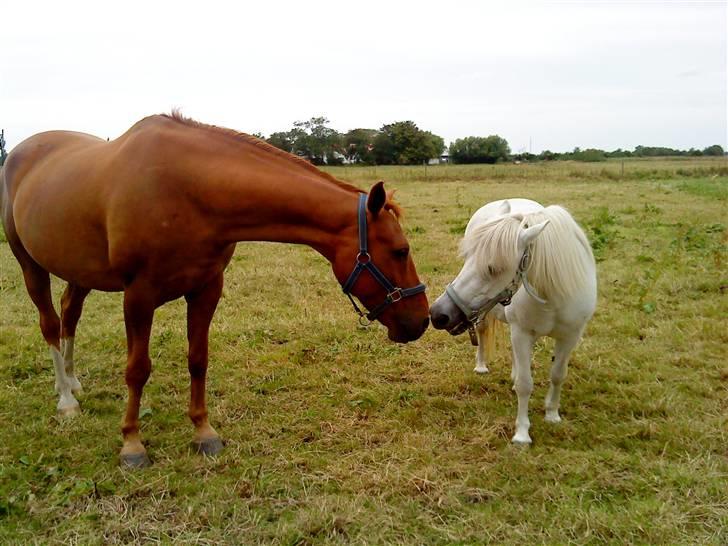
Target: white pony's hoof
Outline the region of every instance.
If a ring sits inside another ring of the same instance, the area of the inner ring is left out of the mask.
[[[480,374],[484,374],[489,373],[489,369],[485,366],[480,366],[476,365],[475,369],[474,367],[474,372]]]
[[[517,433],[512,437],[512,443],[517,445],[528,446],[532,443],[532,441],[528,433]]]
[[[558,412],[559,411],[546,411],[544,420],[549,423],[559,423],[561,422],[561,418]]]
[[[81,413],[80,405],[77,402],[75,405],[71,405],[66,407],[62,407],[57,408],[57,416],[64,419],[67,418],[71,418],[80,415]]]

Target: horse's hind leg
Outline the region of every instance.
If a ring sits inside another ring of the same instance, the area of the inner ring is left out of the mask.
[[[40,315],[40,326],[42,334],[49,346],[54,365],[56,380],[55,386],[59,396],[57,407],[58,414],[62,416],[70,416],[78,414],[80,410],[79,404],[72,393],[71,385],[66,375],[64,359],[60,344],[60,320],[53,306],[50,287],[50,277],[48,272],[43,269],[29,257],[22,256],[23,253],[16,252],[19,257],[27,290]]]
[[[71,391],[75,394],[81,393],[82,389],[81,385],[74,373],[74,343],[76,327],[81,315],[83,303],[90,290],[69,283],[64,292],[61,299],[61,324],[60,347],[64,362],[64,366],[67,380],[70,385]]]
[[[561,338],[556,340],[554,352],[554,357],[550,374],[550,386],[545,401],[545,421],[553,423],[557,423],[561,421],[559,413],[561,387],[567,375],[568,362],[571,352],[579,341],[581,332],[579,332],[575,335],[568,338]]]
[[[216,455],[221,451],[223,446],[218,434],[209,424],[205,396],[206,373],[208,364],[208,341],[209,327],[222,292],[223,280],[224,275],[220,274],[197,292],[187,295],[187,330],[189,347],[188,358],[188,366],[191,379],[189,412],[189,416],[195,427],[195,433],[193,444],[198,453],[206,455]]]

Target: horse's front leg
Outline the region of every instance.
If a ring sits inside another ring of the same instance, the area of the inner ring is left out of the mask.
[[[133,468],[147,467],[151,464],[141,440],[139,429],[139,409],[143,388],[149,377],[151,370],[151,361],[149,357],[149,341],[155,306],[155,301],[146,290],[137,286],[130,286],[125,289],[124,298],[124,315],[127,337],[128,353],[127,366],[125,376],[128,389],[128,397],[126,413],[122,426],[123,444],[120,455],[122,465]]]
[[[209,327],[222,292],[223,278],[222,272],[201,289],[185,296],[188,305],[187,318],[187,329],[189,346],[188,359],[188,365],[191,381],[189,416],[195,427],[195,432],[193,444],[198,453],[206,455],[216,455],[222,450],[223,445],[218,434],[209,424],[205,396],[206,373],[208,364],[208,343]]]
[[[526,444],[531,444],[531,439],[529,434],[530,422],[528,415],[528,405],[533,386],[531,371],[532,348],[536,338],[533,334],[522,329],[514,323],[511,327],[511,338],[514,362],[515,377],[514,382],[514,389],[518,398],[518,409],[515,427],[515,433],[512,439],[513,443]]]

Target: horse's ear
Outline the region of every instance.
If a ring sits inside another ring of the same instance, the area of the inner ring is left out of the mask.
[[[385,190],[383,181],[380,181],[373,185],[368,195],[367,203],[367,207],[373,216],[376,216],[383,208],[387,200],[387,195]]]
[[[550,220],[545,220],[544,222],[522,229],[519,233],[519,245],[525,249],[529,245],[540,235],[543,230],[548,224]]]
[[[503,200],[499,207],[499,215],[506,215],[510,213],[511,212],[511,208],[510,204],[507,200]]]

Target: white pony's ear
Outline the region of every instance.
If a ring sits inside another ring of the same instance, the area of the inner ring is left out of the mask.
[[[505,200],[500,204],[499,209],[499,215],[505,215],[510,213],[511,209],[510,204],[508,201],[509,200]]]
[[[525,249],[529,245],[540,235],[543,230],[548,224],[551,220],[545,220],[544,222],[534,225],[524,229],[520,230],[519,235],[519,246]]]

